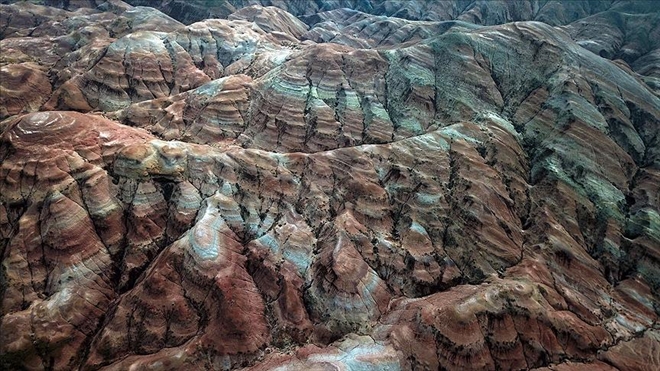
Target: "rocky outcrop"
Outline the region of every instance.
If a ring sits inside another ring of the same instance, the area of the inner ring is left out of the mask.
[[[362,2],[352,10],[331,10],[335,3],[292,2],[287,9],[224,3],[228,19],[209,19],[185,26],[157,11],[113,1],[93,10],[83,1],[67,3],[75,12],[24,4],[1,5],[13,18],[0,18],[0,93],[0,249],[2,253],[0,332],[0,365],[7,369],[326,369],[560,369],[654,369],[658,359],[660,247],[660,100],[656,90],[655,46],[631,31],[639,27],[653,34],[658,11],[622,2],[521,3],[461,2],[409,2],[395,11],[391,3]],[[15,20],[33,18],[29,31]],[[594,23],[612,32],[594,33]]]
[[[51,94],[51,85],[46,72],[44,68],[33,62],[25,62],[21,63],[13,63],[0,68],[0,119],[21,113],[36,111],[42,106]]]
[[[107,112],[119,109],[134,101],[158,98],[196,87],[210,80],[204,73],[196,68],[191,59],[180,46],[162,38],[160,33],[149,31],[142,31],[127,35],[115,41],[107,47],[100,59],[87,71],[72,78],[55,91],[47,108],[52,109],[70,109],[88,111],[98,108]]]
[[[275,2],[271,0],[231,0],[219,2],[211,2],[200,0],[184,2],[180,0],[155,2],[146,0],[128,0],[130,4],[156,7],[185,23],[192,23],[205,18],[224,18],[237,10],[253,5],[276,5],[295,16],[302,17],[324,11],[347,8],[367,13],[414,20],[441,20],[460,19],[479,24],[492,25],[514,21],[537,20],[553,25],[566,24],[578,19],[613,8],[631,8],[627,3],[608,0],[594,2],[588,1],[578,1],[565,3],[552,1],[542,2],[527,0],[515,4],[505,1],[474,0],[446,1],[431,2],[422,0],[395,2],[383,0],[355,0],[292,2]],[[84,0],[77,3],[67,1],[69,9],[90,6]],[[47,0],[47,3],[62,7],[62,0]],[[641,8],[648,10],[652,6],[648,3],[631,7],[635,9]]]
[[[53,94],[45,109],[72,109],[82,111],[97,109],[105,111],[116,111],[134,103],[171,96],[199,87],[213,79],[234,74],[247,72],[258,75],[282,62],[281,51],[274,51],[279,44],[276,38],[259,29],[253,30],[248,22],[217,20],[206,20],[171,33],[156,31],[134,31],[108,44],[93,62],[87,64],[87,68],[63,83]]]
[[[605,352],[601,357],[605,361],[620,369],[652,370],[656,368],[658,364],[658,360],[657,356],[659,351],[658,346],[658,335],[657,331],[648,331],[638,338],[629,341],[618,345]]]
[[[224,141],[237,138],[245,129],[248,124],[246,118],[249,105],[250,86],[253,80],[248,76],[240,74],[217,79],[192,90],[175,95],[133,104],[123,110],[117,112],[116,117],[121,121],[130,125],[143,128],[166,140],[181,140],[194,143],[216,145]]]
[[[229,15],[228,20],[243,20],[256,23],[255,24],[260,28],[266,32],[276,35],[281,34],[288,36],[298,41],[304,33],[308,30],[308,26],[300,20],[291,14],[276,7],[249,6],[241,9]]]

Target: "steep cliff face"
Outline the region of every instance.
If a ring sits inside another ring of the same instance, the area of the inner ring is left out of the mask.
[[[253,370],[364,369],[387,370],[541,369],[652,370],[660,368],[660,196],[659,11],[645,2],[338,1],[185,3],[174,1],[151,3],[166,12],[113,0],[103,4],[87,1],[45,2],[61,8],[22,3],[0,5],[0,246],[2,254],[0,329],[0,366],[9,369],[246,369]]]

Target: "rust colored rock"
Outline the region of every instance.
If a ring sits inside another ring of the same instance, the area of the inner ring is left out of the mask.
[[[652,370],[658,368],[658,356],[660,353],[658,334],[657,330],[649,330],[639,337],[619,344],[609,349],[600,355],[599,358],[619,369],[636,370]]]
[[[208,81],[210,79],[195,67],[189,55],[179,45],[168,40],[164,34],[150,31],[139,31],[125,36],[110,44],[102,57],[92,68],[81,75],[76,76],[62,85],[54,94],[47,106],[51,109],[65,109],[90,110],[97,107],[105,111],[113,111],[124,107],[133,102],[163,97],[196,87]]]
[[[217,3],[178,0],[148,3],[189,24],[182,24],[140,0],[100,3],[84,1],[47,1],[66,10],[24,3],[0,6],[0,254],[0,369],[105,370],[147,369],[298,370],[318,369],[377,370],[447,369],[632,370],[657,369],[660,274],[660,99],[657,95],[657,9],[642,2],[468,2],[288,2],[265,7],[236,0]]]
[[[32,112],[38,110],[45,101],[51,92],[51,86],[45,71],[36,64],[31,62],[7,65],[0,68],[0,119],[21,113]]]
[[[598,371],[612,371],[617,369],[604,362],[598,361],[586,363],[574,362],[569,361],[562,363],[558,364],[547,367],[538,368],[533,370],[546,371],[550,370],[565,371],[579,370]]]
[[[20,2],[22,3],[9,5],[5,4],[0,5],[0,21],[2,25],[2,33],[0,33],[0,39],[11,37],[18,37],[30,35],[36,32],[35,36],[42,36],[52,32],[55,25],[66,18],[68,12],[57,8],[40,6],[27,2]],[[42,29],[47,28],[46,33]],[[41,29],[42,31],[36,31]]]
[[[307,31],[308,26],[296,17],[276,7],[249,6],[239,10],[228,17],[229,20],[244,20],[253,22],[266,32],[285,35],[293,39],[292,41],[301,39],[302,34]]]
[[[235,139],[244,131],[247,124],[245,120],[249,103],[250,86],[252,79],[244,75],[235,75],[218,79],[203,85],[196,89],[176,95],[134,104],[118,113],[118,118],[123,122],[132,126],[141,127],[166,140],[172,140],[176,139],[194,143],[216,145],[228,139]]]

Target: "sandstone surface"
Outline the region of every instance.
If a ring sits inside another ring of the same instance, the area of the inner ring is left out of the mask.
[[[329,1],[109,2],[48,0],[46,6],[22,2],[0,5],[0,368],[38,370],[272,370],[364,370],[655,370],[660,365],[660,56],[660,11],[648,1]]]

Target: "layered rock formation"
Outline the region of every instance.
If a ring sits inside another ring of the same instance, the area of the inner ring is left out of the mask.
[[[0,5],[0,247],[2,252],[0,342],[0,365],[5,369],[110,370],[139,369],[346,369],[403,370],[450,369],[653,370],[660,366],[659,292],[660,288],[660,99],[658,93],[658,10],[644,2],[361,2],[247,2],[189,3],[195,18],[218,12],[224,19],[183,19],[179,1],[163,2],[161,8],[188,26],[154,9],[113,1],[102,4],[84,1],[50,2],[65,9],[21,3]]]

